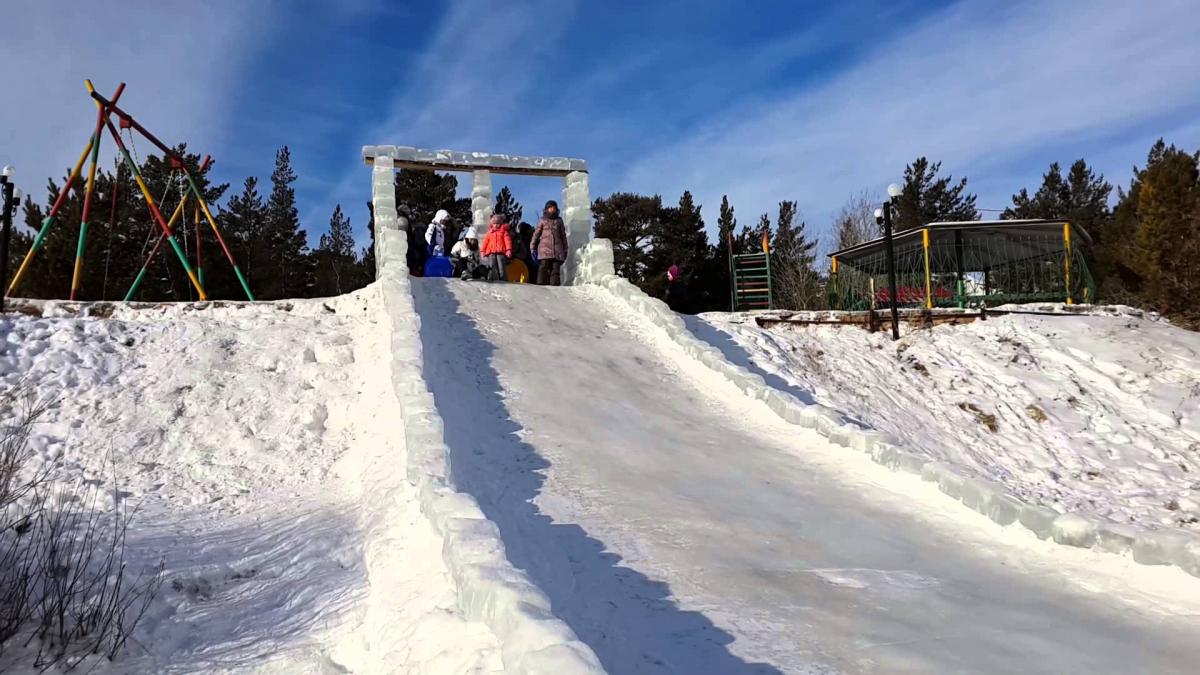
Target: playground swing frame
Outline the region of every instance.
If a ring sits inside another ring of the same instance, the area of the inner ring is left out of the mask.
[[[155,225],[160,232],[159,238],[140,270],[124,299],[130,302],[164,240],[168,243],[183,267],[200,300],[207,301],[208,295],[204,287],[200,251],[200,228],[196,228],[197,268],[192,268],[172,229],[183,214],[190,197],[193,202],[193,215],[198,226],[201,213],[215,235],[248,300],[255,300],[247,281],[225,241],[207,203],[183,158],[167,146],[118,105],[126,85],[120,82],[111,98],[106,98],[97,92],[90,80],[85,80],[85,86],[97,109],[96,121],[91,135],[50,210],[44,218],[33,242],[5,291],[5,296],[11,296],[17,288],[53,226],[72,189],[80,178],[84,162],[90,158],[69,299],[76,300],[81,281],[87,234],[95,185],[95,176],[103,133],[106,129],[117,147],[119,159],[127,168],[142,194]],[[170,165],[172,173],[180,171],[188,186],[169,221],[165,218],[145,183],[137,166],[111,118],[115,113],[121,129],[136,131],[159,150]],[[200,166],[202,172],[213,162],[207,155]]]

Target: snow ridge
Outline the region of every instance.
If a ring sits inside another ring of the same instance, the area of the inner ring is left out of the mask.
[[[1200,576],[1200,538],[1185,532],[1150,530],[1100,520],[1088,514],[1074,513],[1060,514],[1052,509],[1020,500],[992,481],[972,477],[945,463],[932,461],[898,446],[891,436],[847,422],[837,411],[817,403],[810,404],[767,384],[763,377],[728,361],[719,350],[694,336],[682,320],[661,301],[651,297],[615,273],[611,241],[596,238],[576,254],[579,273],[575,282],[603,287],[624,304],[662,330],[688,354],[736,385],[748,396],[762,401],[784,420],[820,432],[836,444],[869,453],[874,461],[895,470],[919,475],[923,480],[936,483],[942,492],[1003,526],[1018,522],[1042,539],[1052,538],[1055,543],[1131,555],[1136,562],[1151,565],[1176,565],[1194,576]]]
[[[561,620],[553,615],[548,596],[508,561],[498,527],[486,517],[472,496],[455,491],[442,419],[423,376],[422,347],[419,334],[420,319],[415,310],[406,264],[407,238],[395,210],[391,158],[379,157],[374,160],[373,197],[377,228],[377,280],[390,326],[392,382],[401,409],[407,453],[406,478],[417,489],[422,512],[443,538],[443,558],[457,587],[459,608],[469,620],[485,622],[499,640],[505,672],[518,673],[591,674],[605,672],[593,651]]]

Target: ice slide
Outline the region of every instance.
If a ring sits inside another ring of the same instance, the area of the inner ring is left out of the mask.
[[[1000,528],[912,477],[892,473],[812,432],[784,422],[694,361],[598,287],[559,288],[412,279],[426,378],[444,422],[456,487],[472,495],[500,530],[510,560],[547,593],[557,616],[563,619],[613,673],[929,672],[1193,672],[1200,655],[1200,589],[1180,570],[1139,566],[1121,558],[1042,542],[1023,530]]]

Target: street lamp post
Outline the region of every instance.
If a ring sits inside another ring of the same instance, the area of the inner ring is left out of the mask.
[[[884,233],[889,290],[889,300],[893,340],[899,340],[898,299],[898,295],[895,262],[892,220],[896,202],[902,192],[901,186],[893,183],[888,186],[889,199],[883,206],[875,211],[876,224],[882,224],[884,228]]]
[[[0,313],[5,312],[5,300],[7,293],[9,246],[13,212],[16,202],[19,198],[19,192],[15,191],[15,186],[9,180],[15,171],[12,166],[5,166],[0,172],[0,222],[2,222],[2,232],[0,232],[0,283],[5,284],[0,290]]]

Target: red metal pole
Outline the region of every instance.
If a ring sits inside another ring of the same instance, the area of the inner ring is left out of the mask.
[[[169,228],[166,221],[141,177],[140,172],[110,119],[106,116],[105,123],[120,151],[146,201],[153,218],[158,224],[175,252],[190,280],[198,292],[201,300],[207,300],[207,295],[186,258]]]
[[[234,273],[241,283],[242,291],[246,291],[246,298],[253,300],[255,296],[250,291],[250,287],[243,276],[236,260],[221,236],[221,232],[211,214],[208,205],[204,201],[204,196],[200,194],[196,181],[192,180],[192,172],[188,171],[183,159],[164,143],[160,141],[142,125],[138,124],[138,120],[133,119],[133,115],[129,114],[111,102],[104,100],[103,96],[94,91],[91,95],[106,106],[112,112],[116,113],[123,120],[136,130],[166,156],[179,162],[180,167],[191,186],[197,201],[204,212],[204,216],[212,227],[212,231],[216,236],[217,240],[233,268]],[[162,220],[162,213],[157,215],[164,232],[170,237],[166,224]],[[108,122],[108,131],[113,131],[114,135],[112,120]],[[200,293],[200,299],[207,299],[202,289]],[[176,245],[176,252],[182,259],[182,253]],[[199,287],[199,279],[193,279],[193,283]],[[185,263],[189,275],[193,270]],[[175,246],[175,238],[170,238],[170,243]],[[120,146],[124,150],[124,145]]]
[[[248,300],[255,301],[254,297],[247,281],[226,243],[207,204],[198,188],[197,184],[185,167],[185,174],[192,192],[196,199],[217,240],[225,254]]]
[[[148,268],[163,242],[167,237],[167,233],[160,233],[159,237],[146,260],[143,267]],[[168,228],[175,222],[177,217],[181,216],[185,219],[187,216],[185,210],[174,214],[168,222]],[[210,156],[207,156],[201,165],[202,172],[208,168],[212,161]],[[202,274],[200,270],[199,257],[199,253],[197,253],[197,276],[203,286]],[[185,192],[180,207],[187,201],[188,196]],[[199,246],[199,236],[198,232],[196,236],[197,242],[197,246]],[[199,223],[198,209],[195,222]]]
[[[11,295],[18,286],[24,274],[37,252],[41,248],[57,214],[64,204],[72,186],[78,178],[84,162],[88,156],[99,143],[102,129],[99,119],[88,144],[79,158],[50,210],[43,219],[41,226],[32,244],[4,294]],[[125,84],[121,82],[113,96],[114,103],[123,92]],[[90,81],[85,81],[91,95],[96,95]]]
[[[114,101],[107,101],[103,96],[96,92],[92,92],[92,97],[98,100],[106,106],[111,112],[116,113],[119,117],[128,122],[131,127],[136,130],[168,157],[182,162],[182,158],[158,139],[139,123],[130,115],[117,106]]]
[[[54,217],[62,207],[73,183],[78,178],[83,161],[93,146],[89,146],[80,160],[75,171],[70,175],[67,182],[61,190],[47,217]],[[110,103],[100,95],[101,102],[107,105],[115,104],[122,94],[126,83],[120,83]],[[94,144],[98,144],[102,129],[102,118],[99,114],[92,138]],[[95,91],[91,90],[93,96],[99,96]]]
[[[99,140],[106,108],[102,104],[96,101],[97,115],[91,150],[91,157],[82,210],[76,255],[73,270],[71,287],[69,296],[72,301],[76,300],[81,280],[83,265],[83,257],[88,227],[88,223],[95,187],[95,176],[100,144]],[[118,99],[124,90],[124,83],[120,83],[113,97],[114,101]],[[95,91],[90,80],[84,80],[89,93]]]

